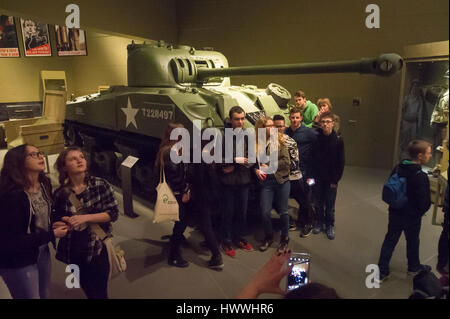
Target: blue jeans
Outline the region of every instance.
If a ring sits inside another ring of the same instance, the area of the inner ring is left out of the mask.
[[[223,190],[224,194],[224,198],[222,218],[222,242],[229,243],[233,240],[237,241],[244,236],[246,232],[248,199],[249,187],[248,185],[224,185]]]
[[[314,212],[312,206],[312,188],[306,184],[305,178],[298,180],[294,180],[290,181],[291,186],[290,197],[295,199],[299,205],[299,209],[297,211],[298,217],[296,222],[297,226],[301,227],[309,225],[312,225],[314,217]]]
[[[330,187],[331,183],[328,181],[316,180],[316,184],[313,191],[315,199],[316,215],[316,224],[324,224],[327,226],[334,226],[335,220],[335,206],[337,191],[337,186],[334,190]]]
[[[289,224],[288,203],[290,191],[290,180],[280,185],[273,176],[269,175],[262,185],[260,193],[260,204],[262,212],[262,218],[264,230],[266,237],[271,237],[273,233],[271,217],[271,211],[273,207],[280,216],[281,232],[281,238],[283,239],[288,238]]]
[[[51,265],[50,254],[48,245],[44,245],[39,248],[39,253],[37,263],[20,268],[14,269],[0,269],[0,274],[8,288],[13,299],[45,299],[49,297],[49,291],[51,275]]]

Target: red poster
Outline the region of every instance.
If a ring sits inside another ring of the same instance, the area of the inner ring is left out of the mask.
[[[31,48],[28,50],[26,50],[26,55],[29,56],[51,56],[51,51],[50,44],[45,44],[40,46]]]
[[[25,52],[25,56],[51,56],[50,36],[49,35],[48,25],[40,23],[31,19],[21,19],[22,35],[24,46]]]
[[[20,56],[19,52],[17,36],[16,27],[14,23],[14,18],[11,16],[0,15],[0,57],[18,57]]]

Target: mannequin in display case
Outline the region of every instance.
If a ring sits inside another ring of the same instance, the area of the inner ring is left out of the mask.
[[[449,117],[449,71],[447,70],[444,76],[446,79],[445,86],[442,91],[438,101],[433,111],[430,125],[437,131],[436,134],[439,139],[436,144],[437,146],[442,144],[442,140],[446,137],[446,127]]]
[[[404,101],[402,111],[401,134],[400,147],[401,157],[406,153],[408,144],[412,140],[417,138],[422,135],[424,124],[424,120],[426,117],[426,107],[425,98],[418,79],[412,80],[409,92]]]
[[[442,90],[437,103],[436,104],[433,111],[430,124],[433,129],[433,141],[434,147],[440,150],[444,139],[446,138],[447,132],[447,126],[449,118],[449,70],[447,70],[444,76],[445,80],[446,78],[445,84]],[[433,170],[440,171],[440,165],[438,164]],[[440,160],[439,156],[437,164]]]

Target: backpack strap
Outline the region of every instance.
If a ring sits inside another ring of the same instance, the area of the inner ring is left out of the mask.
[[[107,236],[107,235],[103,230],[98,224],[99,223],[88,223],[91,230],[91,231],[95,233],[99,239],[103,241]],[[75,208],[77,212],[81,211],[84,207],[80,200],[76,197],[75,193],[72,191],[68,189],[68,191],[70,191],[70,194],[68,198],[71,203]]]
[[[107,235],[103,230],[98,224],[99,223],[91,223],[89,224],[91,231],[92,231],[96,234],[99,239],[103,241],[107,236]]]
[[[76,197],[75,193],[70,190],[67,191],[70,191],[68,198],[71,203],[75,208],[77,212],[81,211],[84,208],[83,205],[80,200]]]

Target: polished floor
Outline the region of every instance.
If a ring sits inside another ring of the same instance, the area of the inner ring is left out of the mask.
[[[298,231],[290,232],[290,248],[295,252],[307,252],[311,254],[310,281],[316,281],[335,288],[341,297],[355,299],[406,299],[412,292],[412,278],[406,274],[406,243],[403,234],[398,244],[391,261],[391,278],[377,288],[366,288],[366,266],[377,263],[381,245],[387,229],[387,206],[382,202],[380,192],[389,171],[354,167],[346,167],[343,178],[339,185],[336,207],[336,240],[328,240],[325,234],[311,235],[307,238],[300,238]],[[238,251],[235,258],[224,256],[224,269],[220,272],[208,269],[206,263],[210,257],[209,252],[202,249],[199,244],[203,239],[197,230],[190,228],[185,233],[189,246],[183,249],[183,255],[190,263],[189,267],[182,269],[171,267],[166,262],[168,247],[168,240],[163,238],[171,233],[172,224],[167,223],[157,224],[152,223],[152,210],[146,207],[147,203],[141,200],[134,200],[134,211],[140,216],[132,220],[122,214],[114,226],[115,240],[125,249],[128,266],[126,273],[110,281],[109,290],[110,298],[130,298],[134,299],[151,298],[227,299],[235,297],[245,283],[265,262],[275,250],[276,246],[263,253],[258,251],[250,252]],[[434,267],[437,260],[437,245],[442,228],[431,224],[431,208],[422,221],[420,252],[421,261]],[[53,268],[51,298],[85,298],[81,289],[67,289],[65,285],[66,276],[65,265],[53,259]],[[9,292],[0,277],[0,298],[10,298]],[[118,188],[116,193],[122,213],[122,196]],[[259,242],[251,235],[247,238],[255,247]],[[264,294],[259,298],[281,298],[276,295]],[[52,168],[51,179],[56,186],[57,178]],[[295,210],[296,202],[290,200],[291,210]],[[2,162],[5,151],[0,151]],[[56,158],[50,156],[50,165]]]

